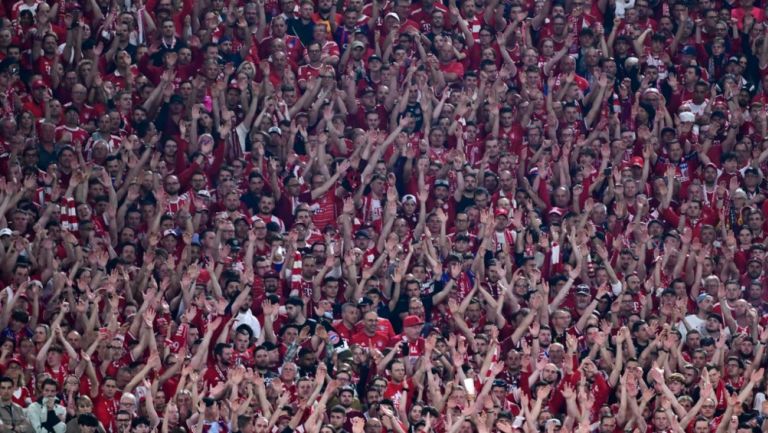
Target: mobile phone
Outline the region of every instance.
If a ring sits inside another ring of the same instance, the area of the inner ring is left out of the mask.
[[[467,379],[464,379],[464,386],[466,390],[469,395],[476,395],[475,383],[473,379],[469,378],[465,378]]]

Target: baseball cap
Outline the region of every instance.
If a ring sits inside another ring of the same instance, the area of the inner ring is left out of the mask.
[[[355,234],[355,239],[363,237],[366,238],[371,239],[371,235],[369,234],[367,230],[358,230]]]
[[[644,161],[643,157],[639,156],[635,156],[630,159],[631,166],[636,167],[640,167],[641,169],[644,165]]]
[[[697,51],[695,47],[690,45],[683,47],[682,51],[681,51],[683,55],[692,55],[692,56],[697,54]]]
[[[679,116],[680,121],[686,123],[691,123],[695,121],[695,115],[691,112],[681,112]]]
[[[588,295],[590,294],[590,290],[589,285],[585,284],[581,284],[577,286],[576,290],[576,294]]]
[[[415,196],[410,194],[405,194],[407,195],[404,195],[401,201],[401,203],[405,204],[403,203],[409,202],[416,203],[417,201]]]
[[[276,126],[273,126],[269,128],[267,132],[270,134],[275,133],[279,134],[277,135],[282,135],[282,132],[280,128]]]
[[[403,326],[406,327],[411,327],[416,326],[423,325],[424,322],[418,316],[412,315],[407,315],[403,320]]]
[[[263,277],[264,280],[269,279],[278,279],[280,278],[278,273],[274,271],[270,271],[266,273],[265,274]]]
[[[745,170],[744,174],[747,175],[752,175],[759,176],[760,174],[759,169],[753,166],[751,166]]]
[[[434,182],[434,186],[436,187],[440,187],[440,186],[448,188],[450,184],[449,184],[448,180],[444,179],[438,179]]]
[[[400,22],[400,18],[399,17],[396,13],[392,12],[390,12],[385,16],[385,20],[387,18],[393,18]]]
[[[12,230],[9,228],[2,228],[4,229],[0,229],[0,237],[4,236],[8,236],[12,235]]]

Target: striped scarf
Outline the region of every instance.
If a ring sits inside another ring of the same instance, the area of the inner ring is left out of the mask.
[[[78,232],[78,219],[76,211],[76,204],[74,199],[70,197],[66,197],[61,199],[60,206],[61,204],[61,224],[63,229],[72,232]]]
[[[302,269],[303,267],[301,258],[302,258],[300,251],[294,251],[294,259],[291,271],[291,292],[296,291],[298,294],[298,296],[302,296],[302,284],[303,280],[302,273]]]

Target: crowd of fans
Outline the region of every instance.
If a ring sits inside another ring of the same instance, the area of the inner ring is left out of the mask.
[[[755,433],[768,431],[765,366],[768,360],[767,188],[768,150],[768,27],[764,0],[447,0],[253,0],[4,0],[0,9],[0,350],[0,433]]]

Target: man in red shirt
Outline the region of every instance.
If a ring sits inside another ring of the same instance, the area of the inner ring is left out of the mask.
[[[404,363],[398,359],[392,362],[390,369],[390,377],[391,377],[383,394],[384,398],[391,399],[397,405],[404,392],[407,392],[413,385],[412,379],[406,378],[406,368]]]
[[[45,114],[45,95],[48,89],[44,81],[40,79],[36,79],[31,84],[30,99],[24,103],[24,109],[29,111],[38,119],[44,118]]]
[[[352,337],[352,344],[356,344],[371,349],[376,349],[381,350],[385,348],[389,345],[389,340],[388,336],[378,330],[378,314],[374,311],[370,311],[365,314],[363,320],[363,329]]]
[[[353,336],[356,323],[359,321],[360,311],[356,305],[352,303],[345,303],[341,308],[341,318],[333,323],[333,326],[340,336],[346,340],[350,340]]]
[[[230,366],[233,355],[233,348],[231,344],[223,343],[217,343],[214,349],[214,356],[212,361],[208,365],[203,376],[203,379],[206,385],[212,387],[221,382],[227,382],[227,373]]]
[[[421,335],[422,330],[425,322],[419,317],[414,315],[408,315],[403,320],[403,332],[395,337],[390,343],[391,346],[395,346],[397,350],[397,343],[407,345],[408,348],[407,353],[409,357],[413,357],[415,362],[416,359],[424,354],[424,339]],[[403,347],[403,353],[405,350]]]
[[[94,406],[94,414],[104,427],[108,433],[113,433],[117,432],[116,414],[119,408],[119,398],[117,384],[115,377],[105,377],[102,384],[100,395],[95,399]]]

